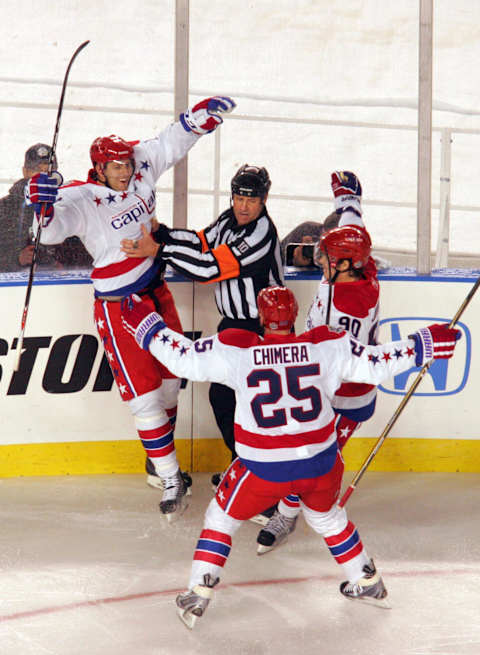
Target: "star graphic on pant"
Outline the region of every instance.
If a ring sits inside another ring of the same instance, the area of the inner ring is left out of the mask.
[[[217,493],[217,495],[220,500],[220,501],[224,501],[225,497],[222,491],[220,489]]]
[[[232,469],[229,474],[229,477],[233,480],[235,480],[237,477],[235,470]]]
[[[120,384],[119,386],[119,390],[122,395],[126,393],[127,392],[127,388],[124,384]]]
[[[104,320],[100,318],[97,321],[97,327],[99,331],[103,329],[104,327]]]
[[[368,357],[369,361],[372,361],[375,366],[379,361],[379,357],[375,355],[371,355],[371,353]]]
[[[164,333],[161,337],[161,339],[164,344],[169,342],[170,340],[169,336],[165,334]]]
[[[107,358],[110,362],[114,360],[114,356],[112,352],[108,350],[105,350]]]
[[[172,340],[171,346],[174,351],[177,348],[179,348],[179,342],[176,340]]]
[[[415,354],[415,350],[416,349],[407,347],[406,352],[405,354],[409,357],[413,356]]]
[[[387,361],[391,360],[391,355],[388,353],[383,353],[383,356],[382,356],[385,361]]]
[[[394,355],[397,359],[397,360],[403,356],[401,350],[395,349],[394,354]]]
[[[340,429],[340,433],[342,438],[346,438],[348,437],[350,433],[350,429],[347,427]]]
[[[180,352],[181,355],[187,354],[186,353],[189,349],[189,348],[182,345]]]

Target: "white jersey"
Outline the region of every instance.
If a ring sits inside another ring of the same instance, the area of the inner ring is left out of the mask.
[[[234,389],[236,395],[235,424],[235,449],[249,470],[263,479],[281,481],[315,477],[327,473],[333,465],[337,454],[337,439],[334,427],[335,415],[330,402],[342,380],[376,384],[411,367],[415,359],[414,341],[410,339],[377,346],[366,346],[351,338],[347,333],[335,331],[323,326],[301,335],[269,335],[264,338],[245,330],[229,329],[211,337],[194,342],[166,327],[160,330],[150,343],[150,352],[175,375],[197,381],[210,381],[224,384]]]
[[[374,262],[371,258],[365,269],[366,278],[348,282],[337,282],[332,286],[329,325],[344,330],[363,344],[375,345],[377,343],[379,314],[379,286]],[[377,391],[375,385],[346,382],[339,387],[332,401],[335,411],[358,423],[367,420],[374,414]],[[328,281],[322,278],[307,315],[305,329],[309,330],[326,323],[328,307],[329,287]],[[362,219],[349,210],[341,215],[339,226],[352,225],[365,229]]]
[[[186,132],[180,122],[170,125],[155,138],[134,144],[135,170],[126,191],[116,191],[89,178],[86,182],[73,182],[60,188],[57,201],[54,205],[54,218],[41,230],[41,242],[45,244],[61,243],[68,237],[76,235],[81,239],[93,259],[94,268],[91,275],[96,296],[124,296],[145,288],[157,274],[159,267],[152,257],[142,258],[129,258],[121,249],[121,240],[126,239],[141,239],[141,224],[151,231],[151,220],[155,215],[155,183],[164,172],[183,158],[199,138],[191,132]],[[37,228],[37,220],[34,219],[34,232]]]

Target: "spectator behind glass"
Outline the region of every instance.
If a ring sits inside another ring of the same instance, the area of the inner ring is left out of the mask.
[[[314,267],[313,256],[313,247],[310,253],[300,245],[293,248],[293,252],[288,251],[287,257],[287,247],[291,244],[315,244],[319,239],[323,232],[337,226],[339,218],[336,212],[333,212],[324,219],[323,223],[311,221],[305,221],[296,226],[292,231],[287,234],[281,242],[281,247],[283,259],[286,265],[292,265],[298,267]]]
[[[28,179],[38,172],[46,172],[48,167],[48,159],[51,148],[45,144],[39,143],[30,147],[26,152],[22,171],[23,177],[15,182],[9,191],[8,195],[0,199],[0,224],[3,242],[0,252],[0,272],[22,271],[31,265],[34,247],[31,235],[31,227],[34,213],[32,206],[26,206],[24,198],[24,188]],[[73,237],[66,240],[63,244],[56,246],[47,246],[39,245],[37,256],[37,265],[45,269],[59,269],[79,267],[90,268],[92,260],[77,237]],[[57,170],[57,161],[54,155],[53,162],[53,169]]]

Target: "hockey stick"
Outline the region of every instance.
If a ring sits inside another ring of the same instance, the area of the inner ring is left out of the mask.
[[[342,509],[352,494],[370,464],[378,452],[393,426],[411,397],[419,385],[430,366],[433,360],[429,360],[421,369],[396,410],[388,422],[382,433],[361,467],[339,501],[338,506]],[[467,295],[449,324],[449,328],[453,328],[458,321],[475,294],[480,284],[480,276]]]
[[[18,371],[23,347],[23,343],[30,299],[33,283],[35,266],[36,262],[41,233],[44,221],[46,209],[46,203],[43,203],[41,209],[39,220],[37,233],[35,238],[31,264],[30,265],[29,275],[24,306],[22,314],[20,334],[16,343],[17,353],[14,371]],[[78,47],[70,59],[64,78],[62,88],[57,114],[51,150],[49,154],[47,173],[50,178],[53,171],[53,161],[55,156],[61,116],[63,109],[64,100],[68,78],[73,62],[80,51],[91,41],[87,40]]]

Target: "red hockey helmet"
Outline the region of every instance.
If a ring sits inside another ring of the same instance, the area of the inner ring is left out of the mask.
[[[111,135],[107,137],[98,137],[92,144],[90,150],[90,156],[93,165],[98,164],[106,164],[107,162],[120,161],[127,159],[134,160],[133,145],[117,135]]]
[[[271,330],[288,330],[292,328],[298,313],[298,303],[293,293],[288,288],[280,286],[273,286],[262,289],[258,294],[257,301],[259,314],[264,326]]]
[[[350,259],[352,268],[357,269],[361,269],[367,264],[371,251],[371,240],[366,230],[360,227],[348,225],[334,228],[322,234],[318,243],[318,247],[315,248],[314,259],[316,264],[320,265],[319,258],[322,252],[327,253],[331,266],[335,267],[338,260],[345,259]]]

